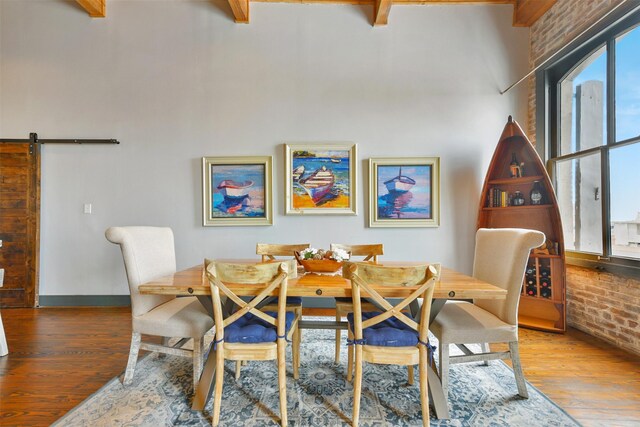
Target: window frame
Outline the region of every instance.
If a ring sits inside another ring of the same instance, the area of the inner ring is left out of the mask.
[[[602,255],[580,251],[565,250],[566,263],[640,279],[640,259],[632,259],[613,255],[611,244],[610,189],[609,153],[611,149],[633,144],[640,143],[640,135],[621,141],[616,141],[615,88],[615,52],[616,38],[628,31],[632,31],[640,28],[640,9],[637,4],[613,13],[597,25],[554,55],[546,66],[540,68],[536,73],[536,148],[545,161],[554,186],[556,186],[555,166],[558,161],[574,159],[599,152],[601,165]],[[606,123],[606,145],[566,154],[559,154],[560,104],[560,88],[562,80],[591,55],[606,45]]]

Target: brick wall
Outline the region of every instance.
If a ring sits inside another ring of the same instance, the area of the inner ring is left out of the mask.
[[[640,355],[640,281],[617,276],[609,273],[594,272],[590,269],[573,266],[568,266],[566,274],[567,280],[567,318],[569,325],[614,344],[619,347]]]
[[[567,266],[567,320],[569,325],[598,337],[633,353],[640,354],[640,281],[573,266]],[[530,28],[530,64],[532,68],[546,59],[561,48],[622,0],[558,0],[556,4]],[[529,83],[528,133],[531,141],[535,142],[536,116],[535,103],[535,78],[530,78]]]

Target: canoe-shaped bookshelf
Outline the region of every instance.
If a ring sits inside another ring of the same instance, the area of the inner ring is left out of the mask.
[[[545,247],[533,250],[530,256],[523,285],[519,308],[519,326],[547,331],[562,332],[566,331],[565,270],[564,247],[561,221],[557,202],[552,184],[544,166],[535,149],[517,123],[509,116],[491,161],[484,183],[480,202],[477,228],[506,228],[510,227],[536,229],[545,233],[547,240]]]

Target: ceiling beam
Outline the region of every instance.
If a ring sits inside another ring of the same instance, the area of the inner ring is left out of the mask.
[[[513,25],[515,27],[529,27],[532,25],[550,9],[556,2],[556,0],[515,0],[514,4]]]
[[[374,0],[374,10],[373,25],[376,26],[387,25],[388,21],[388,17],[392,4],[392,0]]]
[[[249,24],[249,0],[228,0],[232,10],[234,17],[236,23],[244,23]]]
[[[102,18],[106,17],[106,0],[75,0],[86,10],[90,17],[98,18]]]
[[[234,15],[235,23],[249,23],[249,1],[271,3],[337,4],[373,5],[373,26],[387,25],[391,5],[454,5],[458,4],[471,5],[505,4],[512,5],[514,9],[513,18],[513,26],[522,27],[530,27],[555,4],[558,0],[228,0]],[[76,0],[80,2],[96,2],[101,0]]]

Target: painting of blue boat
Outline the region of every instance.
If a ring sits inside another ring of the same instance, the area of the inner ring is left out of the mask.
[[[265,217],[265,164],[249,164],[227,165],[216,164],[211,166],[211,173],[212,205],[211,216],[218,218],[230,217],[234,218],[251,217]]]
[[[376,190],[377,198],[378,218],[399,219],[432,219],[431,193],[432,183],[432,166],[428,165],[377,165],[377,185]]]

